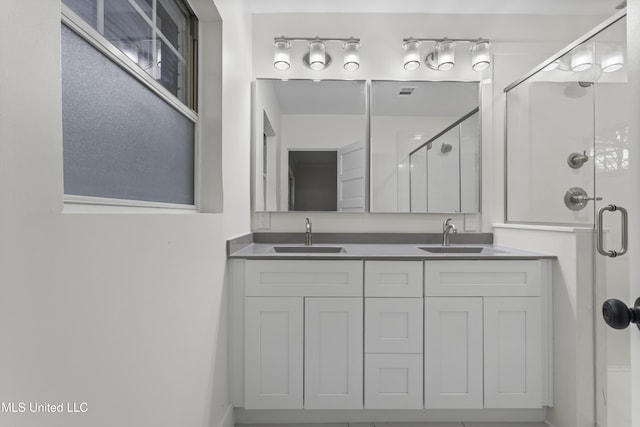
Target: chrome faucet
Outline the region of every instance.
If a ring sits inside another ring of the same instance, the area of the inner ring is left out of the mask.
[[[305,246],[311,246],[312,244],[312,225],[310,220],[307,216],[306,220],[305,231]]]
[[[454,234],[458,232],[454,224],[451,224],[452,218],[447,218],[443,224],[443,235],[442,245],[445,246],[449,246],[450,244],[449,240],[450,234]]]

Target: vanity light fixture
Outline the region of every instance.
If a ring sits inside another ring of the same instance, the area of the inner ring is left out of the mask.
[[[472,69],[475,71],[481,71],[489,67],[491,63],[490,54],[490,44],[489,40],[481,39],[472,44],[470,50],[472,54]]]
[[[351,39],[343,43],[344,55],[344,69],[348,71],[354,71],[358,69],[360,65],[359,52],[360,42],[354,39]]]
[[[425,60],[427,66],[432,69],[440,71],[447,71],[453,69],[455,66],[455,42],[446,38],[443,40],[436,43],[434,51],[428,54]]]
[[[290,68],[290,53],[291,43],[283,38],[276,38],[274,41],[274,67],[280,70],[286,70]]]
[[[305,61],[305,65],[307,65],[313,70],[320,70],[324,69],[331,60],[330,57],[326,53],[326,46],[324,42],[319,40],[314,40],[309,43],[309,53],[302,59]]]
[[[360,45],[360,39],[351,37],[347,38],[324,38],[316,37],[312,38],[304,37],[288,37],[283,36],[274,38],[274,67],[281,70],[289,69],[290,65],[290,50],[294,42],[304,42],[308,43],[308,52],[303,55],[302,62],[309,68],[316,71],[322,70],[328,67],[332,61],[332,57],[327,51],[327,47],[330,42],[341,42],[344,53],[344,68],[348,71],[354,71],[358,69],[360,65],[359,53]]]
[[[421,60],[420,55],[420,41],[411,38],[403,41],[402,49],[403,53],[404,67],[407,70],[414,70],[419,68]]]
[[[570,65],[571,71],[578,72],[587,70],[593,66],[593,49],[589,46],[582,46],[573,51],[570,60]]]
[[[602,54],[601,61],[601,67],[602,71],[607,73],[616,71],[620,69],[624,66],[624,55],[621,46],[617,46],[613,47],[608,51]]]
[[[482,38],[476,39],[450,39],[446,37],[441,39],[423,38],[411,38],[403,39],[402,47],[404,68],[407,70],[414,70],[420,67],[420,48],[423,43],[433,43],[433,50],[428,53],[425,58],[425,64],[431,69],[439,71],[447,71],[453,69],[456,63],[455,57],[456,53],[455,49],[458,43],[471,43],[471,68],[475,71],[481,71],[489,67],[491,64],[490,41]]]

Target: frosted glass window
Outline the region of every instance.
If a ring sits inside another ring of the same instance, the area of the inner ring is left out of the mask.
[[[62,25],[62,90],[63,112],[64,180],[65,195],[73,195],[194,205],[195,123],[163,100],[130,74],[109,59],[70,29]]]

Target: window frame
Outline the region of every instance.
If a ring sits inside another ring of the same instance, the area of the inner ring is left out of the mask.
[[[193,17],[189,39],[190,47],[188,51],[189,56],[188,61],[193,61],[188,68],[187,101],[193,104],[193,109],[179,99],[157,81],[114,45],[109,40],[61,1],[61,23],[65,25],[102,54],[136,79],[148,89],[189,120],[194,124],[194,170],[193,174],[194,204],[177,204],[131,199],[121,199],[67,194],[63,194],[63,201],[65,205],[91,205],[120,207],[175,209],[189,211],[198,211],[200,203],[200,155],[201,151],[199,115],[197,111],[198,99],[197,95],[198,85],[197,38],[197,18]]]

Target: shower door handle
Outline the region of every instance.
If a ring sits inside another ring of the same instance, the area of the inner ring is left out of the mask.
[[[626,209],[622,207],[611,204],[599,209],[598,213],[597,224],[598,231],[597,240],[597,250],[602,255],[610,257],[615,257],[623,255],[628,251],[628,214]],[[621,229],[621,240],[622,248],[619,250],[605,250],[604,245],[603,216],[606,211],[611,212],[620,211],[622,220]]]

